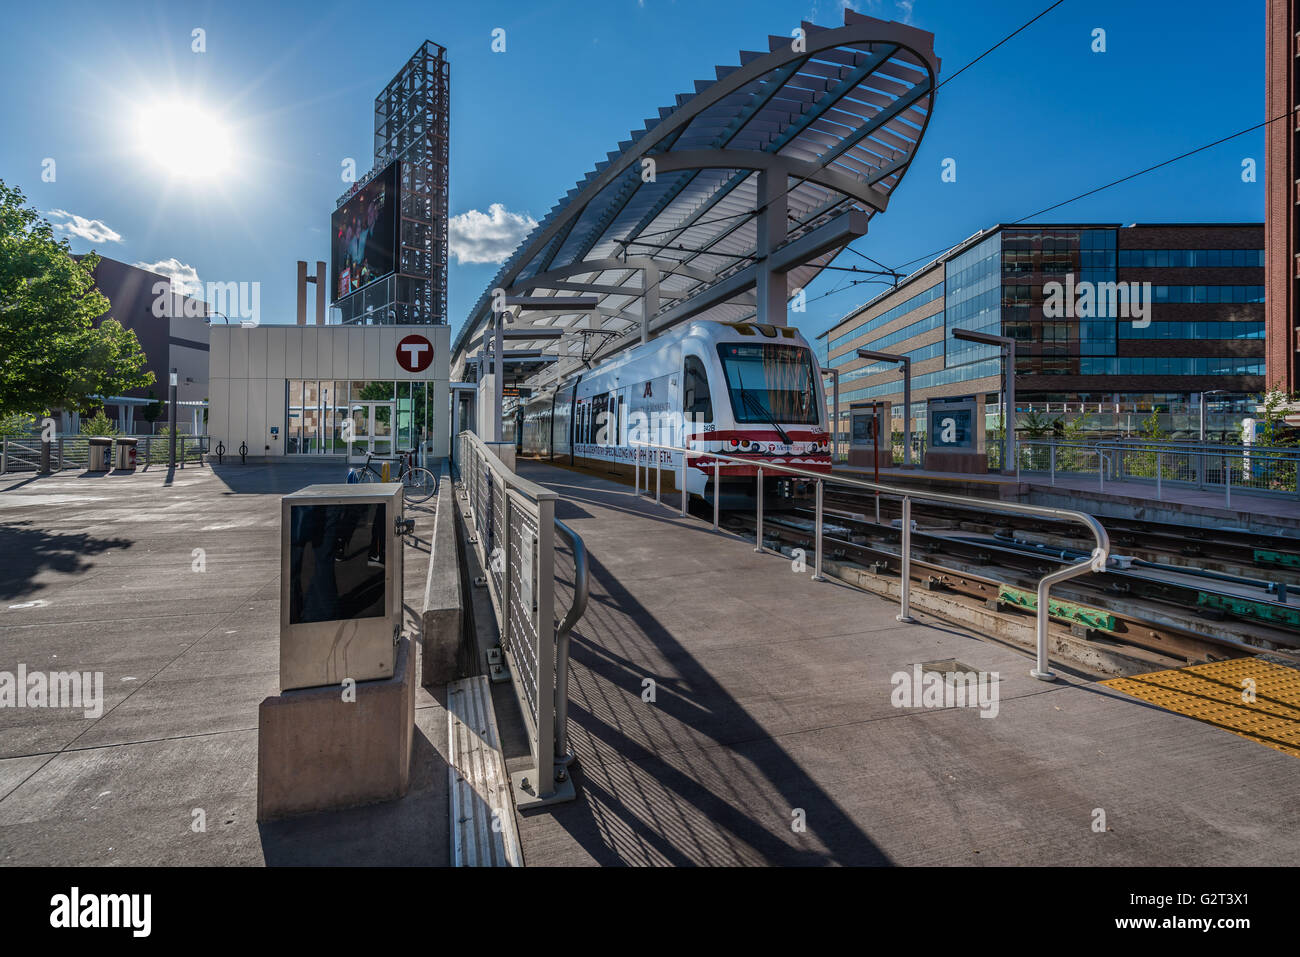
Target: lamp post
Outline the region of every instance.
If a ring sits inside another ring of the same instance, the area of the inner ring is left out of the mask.
[[[1218,389],[1199,392],[1198,400],[1199,412],[1199,440],[1201,444],[1206,444],[1208,440],[1207,435],[1207,420],[1206,397],[1212,395],[1219,395],[1226,394],[1228,390]]]
[[[872,359],[877,361],[897,363],[901,365],[904,379],[904,468],[912,468],[911,429],[911,360],[909,356],[878,352],[864,348],[858,348],[857,353],[858,357]]]
[[[956,339],[1001,347],[1004,370],[1003,400],[1006,411],[1004,419],[1004,449],[1002,467],[1004,473],[1014,466],[1015,408],[1015,364],[1016,348],[1015,341],[1010,337],[961,329],[953,329],[952,334]]]
[[[175,468],[176,464],[177,397],[178,383],[178,373],[176,367],[170,370],[169,383],[168,415],[169,431],[169,468]]]

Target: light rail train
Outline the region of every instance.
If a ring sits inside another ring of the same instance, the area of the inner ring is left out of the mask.
[[[764,463],[788,465],[829,474],[831,461],[823,386],[814,353],[796,328],[750,323],[730,323],[700,320],[632,348],[521,400],[504,438],[515,440],[520,454],[618,476],[631,482],[637,441],[684,448],[703,454],[689,457],[686,473],[687,492],[712,500],[715,453],[744,458],[748,464],[720,462],[721,503],[753,500],[757,470]],[[680,453],[641,450],[641,465],[650,464],[649,480],[653,488],[656,467],[663,492],[679,491]],[[764,475],[765,492],[790,479],[768,470]]]

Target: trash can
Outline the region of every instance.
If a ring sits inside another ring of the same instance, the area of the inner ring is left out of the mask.
[[[117,438],[115,467],[119,470],[133,471],[136,467],[137,449],[137,440],[133,438]]]
[[[89,451],[88,471],[108,472],[109,468],[110,452],[113,440],[108,437],[92,437],[88,439]]]

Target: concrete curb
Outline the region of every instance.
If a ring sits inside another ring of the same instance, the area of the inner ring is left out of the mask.
[[[447,461],[443,460],[440,470],[434,531],[430,541],[430,554],[421,621],[421,639],[422,657],[421,682],[426,687],[445,685],[458,677],[457,663],[463,623],[461,576],[456,545],[455,515],[455,493]]]

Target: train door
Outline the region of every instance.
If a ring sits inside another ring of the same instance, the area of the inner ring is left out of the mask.
[[[612,453],[610,465],[610,472],[617,472],[620,458],[619,450],[627,443],[623,434],[627,420],[627,397],[625,393],[620,393],[617,397],[617,402],[612,404],[613,411],[612,415],[613,425],[611,436]]]
[[[574,448],[577,438],[577,419],[578,407],[577,398],[578,388],[581,381],[581,375],[574,380],[569,405],[569,421],[567,428],[569,439],[569,463],[572,467],[575,463],[575,453]]]
[[[687,449],[696,448],[705,441],[704,433],[714,430],[714,413],[706,367],[699,357],[689,354],[684,357],[682,380],[682,409],[683,431],[681,438],[681,447]],[[694,469],[687,468],[687,490],[695,493],[704,494],[707,481]]]
[[[690,447],[685,444],[694,435],[698,436],[705,431],[712,431],[714,414],[707,374],[703,361],[698,356],[688,355],[684,358],[682,396],[682,409],[685,422],[685,430],[683,436],[683,447]]]

